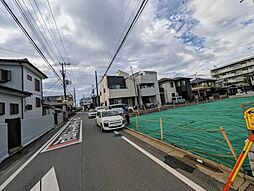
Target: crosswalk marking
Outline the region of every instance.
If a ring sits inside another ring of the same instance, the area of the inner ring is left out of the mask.
[[[54,167],[52,167],[42,178],[41,180],[36,183],[36,185],[29,191],[60,191],[58,184],[58,183]]]

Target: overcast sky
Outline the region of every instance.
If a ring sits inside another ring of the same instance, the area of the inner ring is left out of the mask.
[[[226,0],[209,1],[197,0],[149,0],[146,7],[112,66],[108,74],[113,74],[119,69],[130,73],[130,66],[133,66],[134,71],[143,70],[154,70],[158,72],[158,78],[184,76],[193,77],[196,71],[199,77],[210,77],[210,69],[230,63],[253,55],[254,47],[254,5],[252,0],[245,0],[242,4],[237,0],[232,1]],[[75,84],[78,98],[89,95],[94,84],[94,71],[97,70],[99,78],[104,73],[121,34],[135,6],[141,0],[49,0],[51,4],[71,65],[67,67],[67,76]],[[27,58],[46,74],[50,78],[44,81],[45,95],[62,94],[62,89],[51,71],[37,53],[29,42],[12,21],[2,4],[0,4],[0,58]],[[35,0],[40,8],[46,22],[52,33],[61,53],[66,60],[46,0]],[[50,38],[33,0],[19,0],[22,6],[32,13],[37,23],[46,37]],[[5,0],[29,32],[37,42],[35,37],[29,29],[13,1]],[[53,43],[52,48],[55,52],[57,59],[62,61]],[[57,72],[59,72],[57,61],[53,62],[48,58],[53,65]],[[73,86],[69,86],[69,90],[73,91]]]

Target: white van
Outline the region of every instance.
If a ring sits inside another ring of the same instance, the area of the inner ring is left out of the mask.
[[[181,97],[183,96],[179,96],[175,97],[172,97],[172,103],[175,104],[179,104],[184,103],[187,101],[183,98]]]

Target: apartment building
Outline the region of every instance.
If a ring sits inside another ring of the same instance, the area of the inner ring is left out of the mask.
[[[249,57],[251,58],[246,58],[221,67],[216,68],[210,71],[212,78],[213,78],[217,79],[216,84],[216,86],[221,87],[234,87],[240,89],[244,87],[251,89],[254,84],[254,57]]]
[[[176,90],[175,80],[170,78],[163,78],[158,81],[159,83],[160,92],[161,100],[162,104],[167,104],[172,102],[172,97],[176,97],[178,94]]]
[[[135,88],[133,79],[129,76],[129,74],[120,70],[118,71],[117,71],[115,76],[105,76],[102,80],[99,85],[100,103],[101,105],[108,106],[112,104],[118,104],[122,103],[127,104],[131,106],[137,105],[136,100]]]
[[[135,72],[134,77],[136,82],[138,95],[140,106],[145,106],[152,103],[155,106],[161,105],[161,100],[160,96],[159,87],[157,76],[157,73],[154,71],[140,71],[136,73]]]
[[[207,99],[212,96],[213,92],[213,88],[215,88],[215,85],[216,79],[215,79],[197,78],[191,81],[192,92],[195,96],[196,99],[203,100]]]

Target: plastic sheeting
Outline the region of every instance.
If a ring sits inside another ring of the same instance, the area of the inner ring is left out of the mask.
[[[220,130],[220,126],[224,128],[238,156],[239,155],[244,145],[244,143],[248,136],[248,134],[243,116],[243,109],[241,108],[241,104],[254,101],[254,97],[250,98],[242,98],[226,99],[208,103],[184,107],[143,115],[138,117],[138,131],[156,138],[160,139],[160,124],[159,119],[162,118],[163,122],[163,129],[164,141],[200,156],[223,164],[231,168],[235,165],[235,160],[231,153],[229,148]],[[136,129],[136,119],[134,116],[131,120],[130,128]],[[244,164],[244,170],[250,170],[247,159]]]

